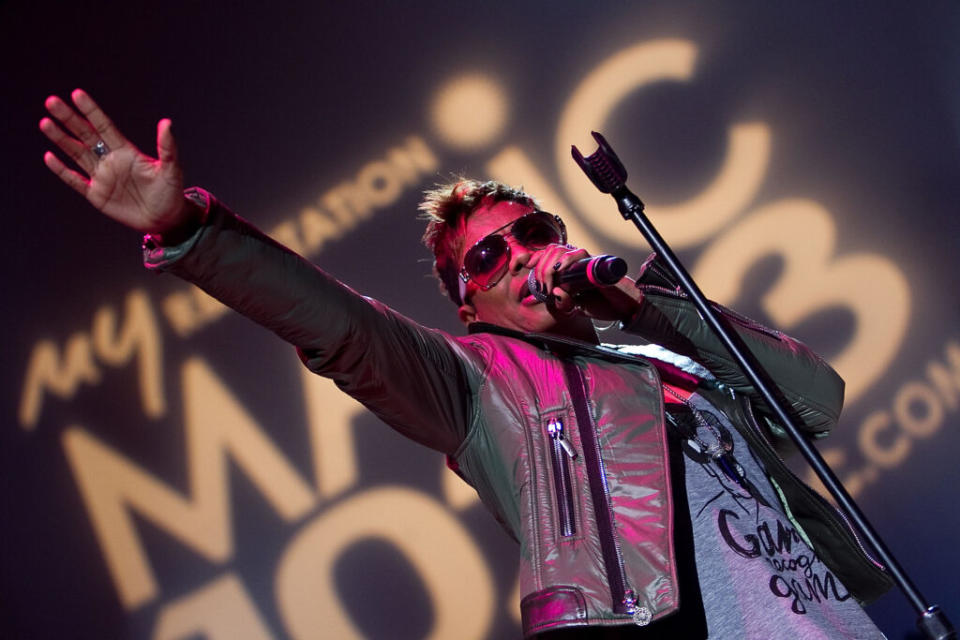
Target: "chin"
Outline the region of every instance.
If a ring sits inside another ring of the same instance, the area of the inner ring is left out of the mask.
[[[550,333],[586,342],[597,343],[597,336],[596,331],[592,322],[588,317],[580,313],[573,314],[559,318],[554,318],[549,327],[539,330],[544,333]]]
[[[524,318],[522,323],[526,332],[545,333],[551,333],[569,335],[579,329],[582,330],[583,318],[578,315],[568,316],[555,315],[548,310],[544,308],[542,312],[533,317]]]

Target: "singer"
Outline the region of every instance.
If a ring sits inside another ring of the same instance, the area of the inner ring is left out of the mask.
[[[605,285],[577,275],[588,253],[570,244],[562,221],[525,193],[499,183],[463,180],[428,191],[420,209],[427,221],[424,242],[434,255],[436,275],[468,332],[458,337],[422,326],[355,292],[267,237],[201,188],[185,191],[169,120],[159,122],[157,159],[141,153],[117,129],[88,95],[77,89],[71,106],[57,97],[48,98],[40,129],[80,170],[70,169],[52,152],[45,155],[46,166],[104,214],[144,234],[145,266],[188,280],[294,345],[307,368],[331,379],[403,435],[446,455],[449,467],[473,487],[507,533],[518,541],[524,635],[545,638],[883,638],[859,605],[883,594],[891,582],[833,510],[789,471],[782,460],[790,445],[679,289],[651,255],[637,275]],[[731,313],[732,323],[779,384],[811,437],[824,436],[837,423],[844,383],[824,361],[798,341]],[[592,319],[614,321],[651,343],[642,349],[600,345]]]

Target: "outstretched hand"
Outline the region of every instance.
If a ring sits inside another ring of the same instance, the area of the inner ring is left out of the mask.
[[[49,96],[45,102],[46,109],[59,123],[45,116],[40,122],[40,129],[55,145],[75,162],[83,173],[70,169],[54,153],[47,151],[44,156],[46,166],[64,182],[81,194],[95,207],[108,216],[140,232],[160,233],[184,226],[194,212],[183,196],[183,178],[169,119],[162,119],[157,126],[157,159],[144,154],[126,139],[86,92],[77,88],[70,94],[77,111],[57,96]]]

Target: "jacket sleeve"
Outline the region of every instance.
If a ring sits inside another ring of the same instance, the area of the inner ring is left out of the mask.
[[[653,254],[645,263],[637,280],[637,286],[643,293],[643,301],[637,313],[624,325],[624,329],[687,356],[704,365],[723,383],[742,393],[750,395],[753,403],[767,419],[768,425],[775,435],[785,438],[785,432],[769,419],[770,413],[741,370],[666,268]],[[802,343],[778,331],[767,328],[713,302],[715,308],[738,334],[777,384],[801,422],[799,427],[813,436],[824,436],[836,425],[842,408],[844,384],[839,375],[819,356]]]
[[[172,273],[194,284],[218,300],[295,346],[304,364],[314,372],[327,377],[402,434],[422,444],[448,454],[456,450],[467,430],[470,396],[461,346],[441,331],[427,329],[373,300],[359,295],[295,253],[277,243],[219,203],[212,195],[195,188],[187,196],[206,205],[205,222],[188,239],[174,246],[157,245],[148,235],[144,243],[144,261],[147,268]]]

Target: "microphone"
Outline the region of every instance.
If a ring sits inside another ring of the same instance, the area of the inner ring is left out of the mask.
[[[595,288],[613,285],[620,281],[627,272],[627,263],[621,258],[610,255],[600,255],[582,259],[570,265],[559,274],[559,284],[573,294]],[[546,292],[542,292],[532,270],[528,277],[528,288],[532,295],[540,302],[545,302],[551,295]]]

